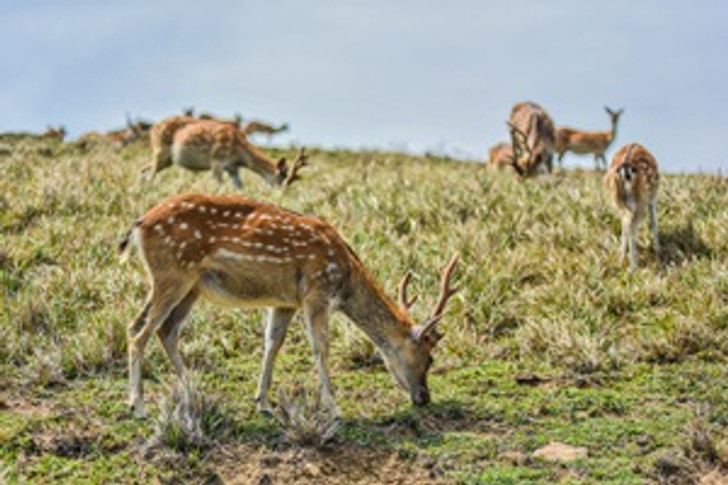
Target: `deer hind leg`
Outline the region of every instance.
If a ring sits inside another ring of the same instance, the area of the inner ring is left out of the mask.
[[[182,325],[199,295],[199,290],[194,287],[172,311],[167,318],[157,330],[157,335],[162,343],[167,354],[174,367],[176,373],[180,380],[185,380],[186,370],[178,351],[178,340]]]
[[[656,256],[659,257],[661,250],[658,234],[658,228],[656,208],[656,203],[653,199],[649,205],[650,217],[650,227],[654,241],[654,248]]]
[[[272,409],[268,401],[268,392],[271,384],[274,362],[278,352],[284,342],[287,330],[297,310],[285,308],[270,308],[268,315],[268,320],[266,325],[264,347],[263,367],[256,396],[256,399],[258,411],[264,414],[272,414]]]
[[[637,228],[639,220],[637,217],[633,217],[630,221],[629,228],[629,239],[630,261],[630,266],[631,272],[635,270],[637,266]]]
[[[620,254],[620,258],[622,262],[626,256],[628,251],[629,237],[629,227],[630,223],[629,218],[625,216],[621,221],[621,233]]]
[[[330,410],[335,416],[339,416],[341,412],[337,408],[331,387],[331,383],[328,366],[329,348],[329,337],[328,332],[329,310],[327,306],[318,306],[306,308],[305,313],[306,324],[314,358],[319,375],[321,385],[320,390],[320,401],[322,405]]]
[[[143,401],[143,392],[141,370],[141,365],[144,349],[153,332],[168,318],[170,314],[189,291],[189,287],[182,288],[171,288],[167,293],[160,293],[154,288],[138,317],[129,325],[127,338],[128,346],[129,380],[130,389],[129,396],[129,401],[135,416],[140,418],[144,416]]]

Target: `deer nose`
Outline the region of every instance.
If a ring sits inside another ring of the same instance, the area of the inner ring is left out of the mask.
[[[425,386],[414,391],[412,395],[412,401],[414,405],[419,407],[428,405],[430,402],[430,397],[429,392]]]

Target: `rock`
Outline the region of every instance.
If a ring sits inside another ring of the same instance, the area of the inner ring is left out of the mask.
[[[532,454],[533,458],[540,458],[547,461],[560,462],[568,462],[588,457],[588,450],[584,447],[575,447],[557,442],[553,442],[546,446],[538,449]]]

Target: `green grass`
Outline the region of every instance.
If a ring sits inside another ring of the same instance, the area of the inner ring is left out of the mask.
[[[639,269],[631,275],[617,255],[619,226],[604,197],[599,173],[575,171],[523,182],[486,171],[482,164],[377,152],[325,151],[312,149],[304,178],[284,192],[267,188],[254,174],[243,172],[244,194],[323,218],[335,226],[392,296],[403,273],[412,269],[411,292],[422,295],[412,310],[416,320],[424,319],[437,296],[438,269],[456,249],[462,257],[455,277],[462,290],[449,306],[430,384],[434,403],[425,410],[412,409],[382,365],[369,365],[373,347],[339,315],[333,319],[332,373],[343,418],[333,445],[305,459],[319,464],[332,481],[346,482],[343,462],[383,477],[409,476],[467,483],[690,483],[717,467],[724,473],[728,462],[728,182],[725,178],[693,175],[663,176],[658,205],[663,254],[655,259],[646,226],[640,232]],[[189,451],[144,451],[155,433],[154,421],[175,377],[159,344],[150,345],[144,365],[150,421],[133,420],[126,406],[126,326],[140,309],[148,288],[140,263],[119,265],[116,246],[133,220],[164,197],[181,192],[235,192],[231,184],[218,185],[209,174],[194,174],[174,167],[159,174],[152,188],[141,186],[139,172],[151,155],[141,143],[119,150],[101,145],[84,154],[72,146],[16,137],[2,141],[15,147],[12,155],[0,155],[0,443],[0,481],[54,483],[73,478],[74,483],[178,483],[230,479],[248,463],[275,477],[294,454],[277,422],[256,415],[253,400],[261,360],[262,311],[230,311],[199,303],[181,335],[182,359],[198,374],[200,389],[220,403],[226,428],[211,446]],[[294,326],[275,368],[274,387],[317,381],[302,325]],[[531,459],[533,450],[555,441],[588,448],[588,458],[567,465]],[[277,454],[282,464],[266,468],[269,454]],[[294,157],[294,148],[272,153]],[[323,465],[336,461],[338,474]],[[251,453],[230,455],[239,446]]]

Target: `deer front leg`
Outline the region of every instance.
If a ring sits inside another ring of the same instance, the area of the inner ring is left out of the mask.
[[[336,416],[340,416],[340,411],[336,405],[332,390],[328,367],[329,347],[328,325],[329,315],[329,309],[325,306],[318,306],[306,309],[306,324],[314,358],[318,371],[321,385],[320,390],[320,401],[322,405],[328,409]]]
[[[271,308],[269,311],[265,332],[263,367],[256,396],[257,407],[259,412],[265,414],[272,414],[272,409],[268,401],[268,392],[271,384],[274,362],[278,352],[284,341],[288,327],[292,319],[295,314],[296,310],[285,308]]]
[[[225,170],[229,175],[231,179],[233,184],[238,190],[242,190],[243,186],[238,170],[238,167],[235,165],[230,165],[225,168]]]

